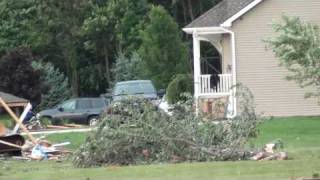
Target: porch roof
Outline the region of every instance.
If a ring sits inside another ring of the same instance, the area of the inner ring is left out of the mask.
[[[219,3],[211,9],[196,19],[184,28],[186,29],[193,28],[214,27],[218,27],[230,18],[235,15],[255,1],[256,0],[221,0],[223,1]]]

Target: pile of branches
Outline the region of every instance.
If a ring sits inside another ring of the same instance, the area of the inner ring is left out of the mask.
[[[115,106],[117,114],[112,115],[106,115],[96,131],[88,136],[87,140],[75,154],[73,160],[73,164],[77,167],[88,167],[106,165],[117,165],[146,164],[166,162],[174,163],[187,161],[194,162],[236,160],[247,158],[248,155],[245,150],[244,146],[248,139],[256,134],[256,126],[259,121],[254,110],[251,93],[246,90],[241,95],[240,101],[242,115],[230,121],[222,123],[214,123],[211,121],[203,121],[202,115],[196,116],[194,112],[194,100],[189,96],[188,100],[184,102],[180,102],[175,105],[173,115],[170,116],[158,110],[157,107],[146,101],[128,100],[128,102],[118,104]]]

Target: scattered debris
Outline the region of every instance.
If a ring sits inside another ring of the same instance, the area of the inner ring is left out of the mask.
[[[22,122],[13,112],[9,106],[5,103],[0,96],[0,104],[9,114],[16,122],[19,126],[29,138],[30,140],[25,141],[25,139],[21,135],[13,133],[13,132],[7,129],[4,125],[0,124],[0,153],[9,153],[10,155],[14,155],[14,159],[21,160],[59,160],[64,157],[72,151],[65,150],[63,146],[71,144],[67,142],[59,144],[53,144],[43,138],[37,139],[33,137],[33,136]],[[22,156],[15,156],[20,155]]]
[[[266,144],[262,151],[255,153],[255,155],[249,159],[259,161],[278,160],[279,161],[284,160],[288,160],[288,154],[285,152],[275,152],[275,150],[277,150],[279,146],[282,146],[281,142],[276,142],[278,143],[272,143]]]

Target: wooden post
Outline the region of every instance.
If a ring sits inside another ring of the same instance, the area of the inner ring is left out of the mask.
[[[37,144],[37,141],[36,140],[23,124],[14,113],[11,109],[4,101],[0,96],[0,103],[9,114],[16,122],[17,123],[18,123],[20,127],[27,135],[34,144]]]

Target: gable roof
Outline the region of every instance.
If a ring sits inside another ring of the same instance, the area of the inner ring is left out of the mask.
[[[202,15],[185,27],[186,29],[190,28],[209,27],[219,27],[224,23],[229,20],[231,20],[232,21],[227,23],[231,23],[236,19],[237,19],[236,15],[240,16],[245,13],[256,5],[260,3],[262,0],[222,0],[222,1]]]
[[[16,103],[28,103],[29,101],[23,98],[18,97],[7,93],[1,92],[0,91],[0,96],[5,102],[9,104]]]

